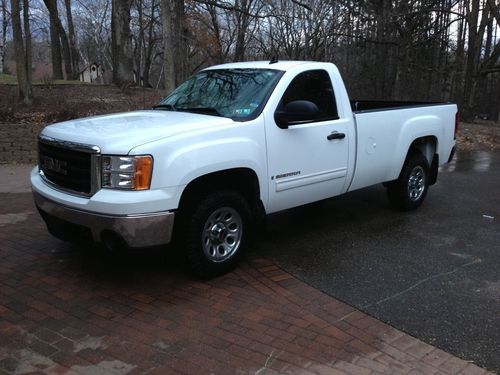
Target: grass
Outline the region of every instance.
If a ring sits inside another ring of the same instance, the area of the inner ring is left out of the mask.
[[[17,84],[17,77],[9,74],[2,74],[4,73],[0,74],[0,84]]]
[[[49,80],[51,81],[37,82],[34,84],[42,84],[65,85],[76,85],[80,84],[84,85],[89,83],[85,82],[82,82],[78,80]]]
[[[32,85],[84,85],[88,83],[77,80],[34,80]],[[0,84],[13,85],[17,85],[17,77],[13,75],[7,74],[0,74]]]

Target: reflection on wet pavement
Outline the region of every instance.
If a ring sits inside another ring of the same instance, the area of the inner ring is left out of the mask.
[[[455,156],[451,162],[441,167],[439,172],[462,172],[466,171],[487,172],[491,170],[495,164],[500,165],[500,152],[496,151],[476,151],[464,153],[457,152]]]

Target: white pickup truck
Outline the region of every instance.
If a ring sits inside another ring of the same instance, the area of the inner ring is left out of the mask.
[[[378,183],[385,183],[390,201],[397,209],[408,210],[418,207],[425,198],[429,186],[436,182],[439,165],[451,160],[455,147],[457,106],[452,104],[368,101],[350,101],[338,70],[332,63],[288,61],[227,63],[204,69],[182,84],[153,109],[85,118],[47,126],[39,135],[39,165],[30,173],[35,202],[51,233],[65,241],[88,237],[111,248],[156,246],[172,242],[183,250],[193,271],[204,277],[222,273],[234,266],[248,244],[256,222],[267,214],[331,197]]]

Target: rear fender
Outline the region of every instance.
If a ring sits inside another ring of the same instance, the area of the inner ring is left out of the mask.
[[[438,140],[443,136],[442,132],[443,126],[442,122],[438,116],[427,115],[429,116],[421,116],[410,119],[403,124],[394,154],[394,163],[391,168],[389,180],[394,180],[398,178],[407,157],[412,150],[418,149],[426,158],[431,166],[432,165],[434,156],[438,149]]]

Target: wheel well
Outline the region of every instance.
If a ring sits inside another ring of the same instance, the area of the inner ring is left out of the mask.
[[[183,191],[180,201],[179,207],[183,207],[187,202],[205,195],[214,190],[227,189],[236,191],[243,195],[252,206],[256,202],[260,202],[260,190],[258,178],[255,172],[249,168],[234,168],[210,173],[199,177],[190,182]]]
[[[408,155],[417,150],[421,152],[427,160],[430,166],[432,163],[432,161],[437,149],[437,140],[435,136],[428,136],[415,139],[410,146],[408,153]]]
[[[432,185],[436,182],[437,178],[439,162],[439,156],[437,153],[437,138],[434,136],[426,136],[419,138],[415,139],[410,146],[407,157],[413,153],[418,151],[427,159],[429,166],[429,184]]]

